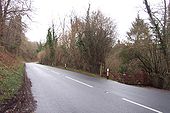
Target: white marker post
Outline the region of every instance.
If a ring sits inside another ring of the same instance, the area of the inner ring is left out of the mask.
[[[65,63],[65,70],[67,66]]]
[[[109,78],[109,68],[107,68],[107,76],[106,74],[108,80]]]

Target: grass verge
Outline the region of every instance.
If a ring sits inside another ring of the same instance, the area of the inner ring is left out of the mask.
[[[3,102],[4,100],[12,98],[17,92],[23,83],[23,78],[24,68],[24,64],[20,64],[17,66],[11,68],[4,66],[1,62],[0,65],[0,102]]]

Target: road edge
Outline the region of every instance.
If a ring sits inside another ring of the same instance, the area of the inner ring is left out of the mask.
[[[35,111],[36,107],[36,101],[35,101],[33,96],[31,90],[32,85],[30,80],[27,75],[26,68],[26,64],[24,64],[24,72],[23,83],[21,87],[18,91],[17,94],[13,95],[15,96],[11,98],[0,104],[0,112],[7,113],[33,113]]]

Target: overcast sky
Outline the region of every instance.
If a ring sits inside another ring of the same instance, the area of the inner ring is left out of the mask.
[[[101,11],[105,16],[110,17],[114,20],[117,25],[118,35],[119,33],[119,39],[125,39],[126,33],[131,26],[132,21],[134,21],[134,20],[137,15],[138,11],[141,11],[138,13],[142,13],[143,1],[144,0],[32,0],[33,2],[32,4],[34,8],[34,13],[33,11],[32,18],[33,22],[29,21],[28,26],[29,28],[26,33],[27,38],[32,41],[42,41],[46,39],[47,30],[51,25],[53,20],[56,25],[65,18],[70,17],[68,16],[72,13],[70,12],[74,12],[78,15],[85,15],[87,10],[89,2],[91,5],[91,11],[94,10],[101,10]],[[150,1],[154,1],[154,3],[157,1],[162,1],[160,0],[147,0]]]

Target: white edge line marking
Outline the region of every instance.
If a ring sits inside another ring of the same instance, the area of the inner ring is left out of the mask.
[[[78,83],[82,84],[91,88],[92,88],[94,87],[85,83],[72,78],[67,76],[65,76],[66,78],[74,81]]]
[[[129,100],[125,98],[122,98],[122,100],[126,101],[139,106],[147,109],[158,113],[164,113],[162,112],[157,110],[146,106],[133,101]]]

